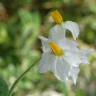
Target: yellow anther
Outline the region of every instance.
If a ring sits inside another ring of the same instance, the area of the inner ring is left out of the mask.
[[[53,54],[57,56],[62,56],[63,54],[63,52],[61,48],[54,42],[51,42],[50,40],[49,45],[51,49]]]
[[[51,11],[51,15],[56,24],[61,24],[63,21],[63,19],[60,13],[58,13],[60,12],[56,10],[52,12]]]

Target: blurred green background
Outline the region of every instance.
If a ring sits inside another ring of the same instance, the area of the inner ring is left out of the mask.
[[[41,47],[41,43],[37,36],[41,35],[48,36],[49,30],[52,26],[50,26],[50,24],[48,20],[49,13],[53,10],[57,9],[58,10],[62,13],[64,20],[65,21],[69,20],[77,22],[79,24],[81,32],[80,33],[78,41],[78,44],[80,48],[88,48],[90,47],[95,49],[95,51],[89,58],[90,64],[86,65],[81,65],[80,68],[81,68],[79,76],[77,82],[77,86],[73,85],[71,81],[65,84],[59,81],[55,78],[53,74],[48,73],[44,74],[40,74],[37,69],[38,65],[35,66],[18,84],[15,90],[14,91],[14,96],[96,96],[96,0],[0,0],[0,76],[4,78],[8,85],[10,89],[10,87],[19,75],[29,66],[39,57],[40,57],[42,52]]]

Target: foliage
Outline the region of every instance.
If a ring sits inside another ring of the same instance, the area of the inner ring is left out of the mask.
[[[9,92],[8,87],[8,86],[4,80],[0,77],[0,96],[7,96],[8,94],[8,90]]]

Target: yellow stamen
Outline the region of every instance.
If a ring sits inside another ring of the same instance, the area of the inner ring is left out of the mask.
[[[63,19],[60,13],[56,10],[52,12],[51,11],[51,15],[53,19],[55,22],[55,23],[60,24],[63,22]]]
[[[50,40],[49,45],[54,55],[58,56],[62,56],[63,54],[63,52],[61,48],[54,42],[51,42]]]

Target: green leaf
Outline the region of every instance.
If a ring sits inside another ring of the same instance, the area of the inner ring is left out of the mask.
[[[68,92],[66,84],[63,82],[59,82],[58,87],[59,91],[60,89],[64,95],[64,96],[68,96]]]
[[[8,88],[8,86],[6,82],[0,77],[0,96],[7,96],[9,91]]]
[[[85,90],[77,89],[76,94],[76,96],[86,96],[85,92],[83,91]]]
[[[21,10],[18,11],[18,14],[20,18],[21,24],[21,28],[22,34],[20,39],[22,40],[18,40],[24,43],[23,44],[22,46],[24,47],[22,47],[23,49],[23,53],[29,53],[30,51],[31,49],[32,51],[32,46],[37,39],[39,34],[40,22],[40,17],[38,12],[32,12],[32,13],[29,11],[21,9]]]

